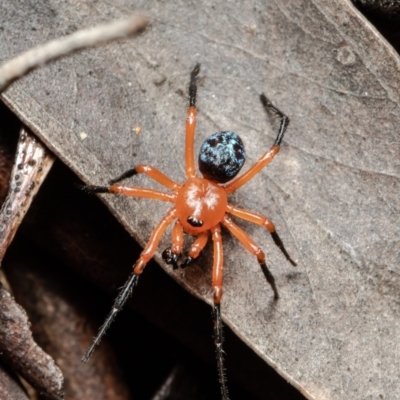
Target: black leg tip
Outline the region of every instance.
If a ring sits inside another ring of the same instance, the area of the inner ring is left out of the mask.
[[[163,251],[162,256],[162,257],[166,263],[171,265],[172,264],[174,270],[178,269],[178,262],[180,255],[179,255],[172,253],[171,248],[167,248]]]
[[[92,193],[90,194],[99,193],[109,193],[109,187],[105,186],[87,185],[75,185],[83,191],[87,193]]]
[[[274,301],[277,301],[279,298],[278,290],[277,289],[274,276],[272,274],[265,263],[261,263],[263,264],[260,264],[262,270],[267,281],[270,285],[274,293]]]
[[[192,264],[194,259],[192,257],[188,256],[181,264],[180,266],[182,269],[187,267]]]
[[[195,80],[198,75],[199,75],[200,69],[200,63],[197,63],[193,69],[191,73],[191,80]]]
[[[118,177],[113,179],[109,180],[109,184],[112,185],[117,183],[123,180],[131,177],[137,174],[136,168],[135,168],[128,170]]]

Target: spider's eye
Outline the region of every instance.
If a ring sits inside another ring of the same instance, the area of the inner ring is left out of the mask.
[[[233,132],[227,131],[222,132],[217,132],[207,138],[201,147],[199,157],[199,169],[205,178],[221,183],[225,183],[232,179],[237,175],[244,164],[246,157],[246,155],[243,143],[239,136]]]

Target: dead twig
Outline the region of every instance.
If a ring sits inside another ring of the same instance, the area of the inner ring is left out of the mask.
[[[146,16],[139,14],[133,14],[129,19],[115,21],[110,23],[91,28],[78,31],[64,37],[56,39],[27,51],[4,64],[0,69],[0,93],[4,91],[12,82],[25,75],[30,71],[48,62],[69,54],[75,51],[79,50],[129,36],[139,32],[146,27],[148,20]]]
[[[54,162],[54,157],[44,146],[40,141],[33,136],[27,128],[22,128],[17,148],[14,165],[11,176],[8,195],[0,210],[0,264],[9,245],[13,239],[16,232],[22,220],[29,208],[34,196],[37,192]]]
[[[25,311],[15,302],[13,298],[5,289],[0,286],[0,350],[3,356],[13,368],[16,372],[20,374],[38,390],[47,399],[57,400],[63,398],[63,375],[50,356],[45,353],[33,340],[29,322]]]

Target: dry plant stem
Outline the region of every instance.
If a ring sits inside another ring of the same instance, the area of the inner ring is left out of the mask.
[[[54,156],[46,149],[42,143],[35,138],[27,128],[22,128],[17,148],[14,165],[11,176],[8,195],[0,211],[0,264],[6,251],[14,236],[34,197],[54,162]]]
[[[129,18],[87,29],[78,31],[65,37],[53,40],[45,44],[32,49],[24,53],[9,61],[0,68],[0,93],[4,91],[13,81],[25,75],[30,71],[48,62],[69,54],[75,51],[132,35],[145,28],[148,22],[148,18],[140,14],[134,14]]]
[[[21,385],[18,381],[15,376],[11,375],[4,367],[1,363],[0,366],[0,399],[24,400],[31,400],[24,390]]]
[[[4,288],[0,287],[0,351],[2,355],[12,366],[15,371],[22,376],[43,395],[45,399],[57,400],[63,398],[63,377],[61,372],[55,364],[53,359],[42,350],[33,340],[29,322],[25,312],[14,300],[11,296]]]

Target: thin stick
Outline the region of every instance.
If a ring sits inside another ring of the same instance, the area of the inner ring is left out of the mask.
[[[0,93],[4,91],[13,81],[25,75],[30,71],[48,62],[69,54],[75,51],[79,50],[129,36],[137,33],[144,29],[148,23],[148,18],[141,14],[134,14],[130,18],[121,20],[114,21],[110,23],[91,28],[78,31],[64,37],[53,40],[43,45],[33,48],[9,61],[4,64],[0,69]]]
[[[38,139],[34,137],[30,130],[23,126],[21,129],[13,167],[10,179],[8,194],[3,204],[0,209],[0,225],[2,228],[0,232],[0,264],[21,223],[42,183],[43,183],[54,162],[55,158]]]

